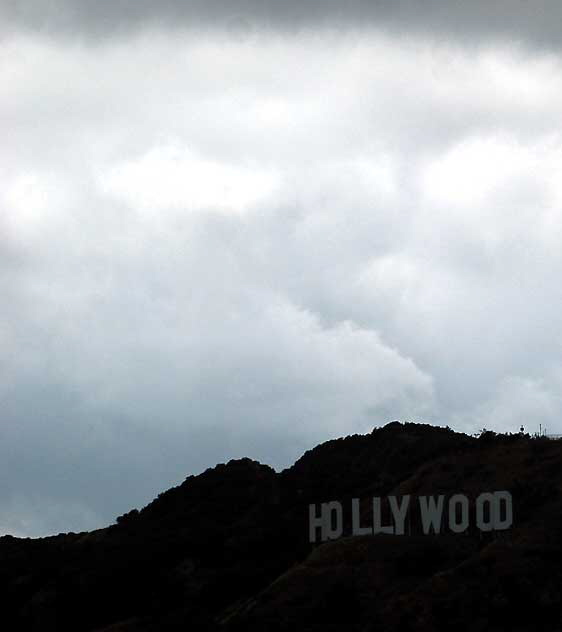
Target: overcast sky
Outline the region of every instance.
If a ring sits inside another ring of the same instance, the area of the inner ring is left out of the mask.
[[[101,527],[189,475],[236,457],[249,456],[282,469],[319,442],[399,420],[428,422],[472,433],[484,427],[500,431],[562,431],[562,291],[562,51],[560,2],[443,2],[227,1],[0,0],[0,503],[0,533],[33,536]]]

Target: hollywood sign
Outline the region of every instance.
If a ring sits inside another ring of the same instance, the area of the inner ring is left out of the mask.
[[[412,514],[421,521],[421,530],[424,535],[441,533],[444,526],[451,532],[457,534],[465,532],[469,528],[471,515],[476,527],[483,532],[509,530],[513,521],[512,496],[508,491],[484,492],[476,498],[473,511],[469,511],[469,498],[463,494],[456,494],[450,497],[446,504],[444,495],[432,496],[419,496],[417,504],[411,501],[411,495],[389,496],[384,499],[377,497],[372,498],[372,520],[366,524],[361,523],[362,518],[360,500],[356,498],[351,500],[351,535],[360,536],[381,534],[404,535],[406,523],[411,534]],[[335,501],[320,504],[319,512],[316,504],[309,505],[309,542],[333,540],[341,537],[344,532],[344,519],[342,503]],[[386,512],[386,521],[382,518]]]

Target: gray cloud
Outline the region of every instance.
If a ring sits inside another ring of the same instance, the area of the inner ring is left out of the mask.
[[[26,27],[47,33],[60,33],[101,37],[147,27],[178,27],[184,29],[208,28],[226,30],[232,34],[248,36],[256,29],[289,31],[314,29],[319,27],[336,28],[374,27],[409,34],[432,35],[438,38],[468,42],[501,39],[519,42],[526,42],[539,47],[559,47],[560,37],[558,25],[562,16],[559,3],[554,0],[543,0],[535,2],[495,0],[469,3],[463,2],[444,3],[440,0],[402,0],[398,2],[362,0],[351,0],[347,2],[307,0],[280,2],[273,0],[239,0],[232,2],[225,0],[163,0],[157,3],[145,0],[125,0],[117,3],[110,0],[102,0],[94,3],[81,0],[57,0],[47,3],[34,0],[3,0],[0,14],[5,24],[14,28]]]
[[[190,474],[235,456],[250,455],[282,468],[319,440],[368,429],[395,418],[429,421],[473,432],[485,426],[506,430],[543,425],[560,432],[560,249],[562,202],[559,122],[562,94],[559,58],[498,43],[477,50],[432,39],[402,40],[383,34],[302,33],[286,37],[229,38],[202,30],[191,38],[165,31],[118,37],[95,47],[18,32],[2,40],[0,119],[7,123],[0,152],[0,358],[0,530],[29,535],[100,526]]]

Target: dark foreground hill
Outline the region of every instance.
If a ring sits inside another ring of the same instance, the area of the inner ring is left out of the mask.
[[[1,629],[24,631],[125,631],[198,630],[231,632],[318,631],[396,632],[441,630],[494,631],[562,631],[562,441],[488,433],[476,438],[432,426],[392,423],[369,434],[327,442],[306,453],[293,467],[280,473],[247,458],[222,464],[163,493],[144,509],[121,516],[115,525],[97,531],[35,539],[0,538],[0,569]],[[344,538],[323,543],[309,544],[308,504],[339,500],[345,508],[356,497],[369,502],[374,497],[466,494],[474,511],[474,498],[483,491],[510,490],[513,500],[513,526],[509,530],[483,533],[472,527],[463,532],[424,535],[412,528],[402,536],[384,534],[349,537],[349,517],[346,513]]]

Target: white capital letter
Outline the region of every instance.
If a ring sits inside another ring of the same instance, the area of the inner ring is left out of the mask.
[[[463,532],[468,528],[469,520],[469,507],[468,498],[462,494],[456,494],[451,497],[449,501],[449,529],[455,533],[459,533]],[[457,522],[456,516],[457,512],[457,505],[461,506],[460,513],[461,513],[460,522]]]
[[[318,527],[321,529],[321,534],[320,538],[322,542],[324,539],[324,511],[324,505],[321,505],[320,510],[320,516],[317,516],[316,511],[316,504],[309,504],[309,541],[312,543],[316,542],[316,536]]]
[[[360,527],[360,499],[352,499],[352,534],[355,536],[371,535],[373,533],[373,529],[370,527]]]
[[[476,519],[478,528],[482,531],[487,532],[494,529],[495,515],[495,509],[496,503],[494,494],[486,492],[479,495],[476,501]],[[484,520],[484,503],[488,503],[488,520]]]
[[[328,503],[323,504],[324,521],[323,540],[336,539],[342,536],[343,530],[343,520],[341,503],[337,501],[333,501]],[[332,519],[335,512],[335,521]]]
[[[380,533],[387,534],[394,534],[394,527],[389,525],[390,526],[381,526],[381,503],[379,497],[373,497],[373,533],[376,534]]]
[[[419,500],[423,529],[424,534],[428,535],[430,528],[433,528],[434,533],[440,533],[441,521],[444,499],[444,495],[439,495],[436,502],[433,496],[428,497],[420,495]]]
[[[510,528],[513,522],[512,497],[509,491],[496,491],[494,494],[494,528],[497,530],[504,530]],[[505,504],[505,517],[502,521],[501,516],[502,500]]]
[[[404,524],[409,504],[410,496],[405,494],[399,507],[395,496],[390,496],[389,501],[395,524],[395,535],[404,535]]]

